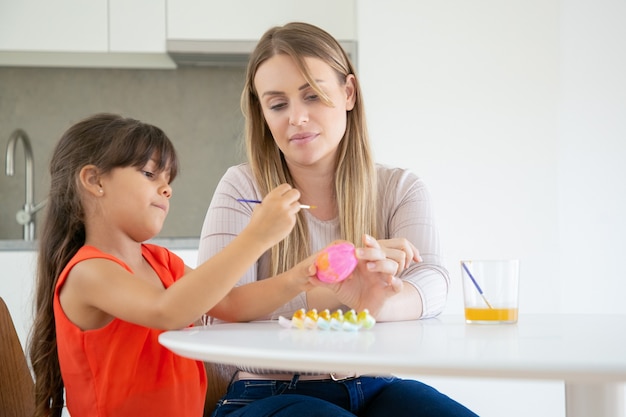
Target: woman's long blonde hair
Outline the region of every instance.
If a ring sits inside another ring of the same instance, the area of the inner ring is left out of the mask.
[[[332,105],[329,98],[320,88],[311,75],[303,58],[310,57],[321,59],[336,71],[339,81],[345,84],[348,74],[355,74],[355,104],[353,109],[347,113],[347,127],[338,149],[336,158],[335,193],[339,216],[341,238],[360,246],[362,235],[366,233],[376,236],[376,200],[377,190],[376,171],[371,152],[365,119],[360,87],[352,63],[338,41],[325,31],[308,23],[294,22],[283,26],[271,28],[262,36],[251,56],[247,68],[246,81],[241,99],[241,105],[245,118],[245,138],[248,160],[262,196],[281,183],[294,183],[282,153],[276,144],[264,119],[258,95],[254,86],[254,79],[259,66],[274,55],[285,54],[292,58],[309,84],[317,93],[325,104]],[[293,233],[271,249],[271,262],[270,271],[272,275],[286,271],[310,254],[308,231],[303,213],[299,213]]]

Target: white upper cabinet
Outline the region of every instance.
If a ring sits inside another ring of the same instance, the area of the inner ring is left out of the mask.
[[[0,66],[82,67],[127,68],[176,68],[175,64],[166,52],[166,32],[165,0],[0,0]]]
[[[41,0],[0,0],[0,66],[103,67],[148,68],[176,68],[173,58],[181,51],[183,57],[189,52],[199,52],[205,57],[237,54],[244,58],[265,31],[271,27],[293,21],[305,21],[321,27],[329,32],[346,46],[349,53],[355,53],[356,29],[356,0],[318,0],[311,2],[295,0]]]
[[[109,0],[109,43],[109,51],[117,52],[166,53],[166,11],[165,0]]]
[[[14,52],[37,51],[57,52],[61,51],[84,52],[106,52],[108,48],[108,33],[107,0],[56,0],[52,1],[42,0],[0,0],[0,51],[10,51]]]
[[[316,25],[326,30],[339,40],[350,41],[356,40],[356,12],[355,0],[319,0],[308,2],[297,0],[171,0],[167,2],[167,40],[257,41],[266,30],[273,26],[280,25],[293,21],[302,21]]]
[[[265,31],[272,27],[294,21],[302,21],[316,25],[326,30],[337,39],[356,62],[356,0],[317,0],[313,2],[298,0],[167,0],[167,51],[178,65],[246,65],[249,54]]]

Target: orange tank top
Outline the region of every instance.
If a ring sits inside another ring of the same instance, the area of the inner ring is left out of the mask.
[[[118,259],[91,246],[83,246],[76,254],[61,273],[56,286],[54,298],[54,311],[60,368],[66,391],[67,408],[72,417],[98,416],[133,417],[144,415],[194,417],[202,416],[203,412],[207,381],[203,363],[178,356],[159,344],[158,337],[163,331],[144,327],[117,319],[112,320],[109,324],[99,329],[83,331],[74,325],[65,315],[59,301],[59,294],[71,268],[81,261],[93,258],[105,258],[116,262],[132,273],[129,267]],[[142,250],[143,255],[157,273],[166,288],[183,276],[185,267],[182,259],[166,249],[155,245],[143,244]]]

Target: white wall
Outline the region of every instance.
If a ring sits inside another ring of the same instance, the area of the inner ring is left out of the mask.
[[[387,2],[363,1],[359,3],[359,71],[364,90],[370,130],[377,158],[381,162],[410,168],[426,180],[432,194],[439,223],[445,259],[452,278],[452,291],[447,311],[460,313],[462,309],[459,259],[519,258],[521,262],[521,312],[558,311],[558,264],[556,260],[558,245],[558,156],[559,22],[558,3],[554,1],[397,1]],[[368,27],[386,28],[368,31]]]
[[[443,1],[388,1],[362,0],[358,2],[359,72],[364,91],[371,135],[378,161],[410,168],[425,179],[434,198],[447,266],[452,274],[453,288],[447,312],[461,312],[459,259],[519,257],[522,266],[520,307],[523,312],[567,312],[626,313],[619,289],[626,289],[626,283],[613,277],[619,277],[620,257],[626,247],[626,188],[626,165],[622,162],[626,154],[626,38],[626,3],[622,0],[591,0]]]
[[[438,217],[446,265],[451,272],[452,286],[446,313],[462,313],[459,260],[467,258],[520,258],[520,321],[525,313],[573,312],[626,314],[626,281],[620,279],[621,261],[626,250],[626,163],[626,24],[626,3],[622,0],[448,0],[442,1],[360,0],[357,4],[359,74],[364,91],[370,130],[378,162],[410,168],[425,179],[432,193]],[[563,387],[560,382],[424,379],[477,411],[482,417],[499,416],[564,416]]]
[[[558,160],[559,210],[559,244],[561,304],[564,310],[583,312],[626,312],[624,297],[626,286],[622,271],[626,243],[626,2],[622,0],[584,1],[564,1],[561,12],[560,73]]]

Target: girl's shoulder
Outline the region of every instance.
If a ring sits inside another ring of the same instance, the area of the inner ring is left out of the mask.
[[[105,252],[94,246],[88,245],[84,245],[76,252],[68,264],[73,265],[79,262],[90,259],[99,258],[107,259],[112,260],[126,267],[127,267],[125,263],[113,255]]]
[[[185,265],[183,259],[165,247],[153,244],[145,243],[142,246],[142,253],[162,279],[164,275],[172,274],[175,279],[177,279],[184,275]]]
[[[146,254],[147,255],[155,259],[162,260],[164,261],[170,258],[174,254],[168,249],[162,246],[156,244],[148,243],[142,243],[142,252],[145,258]]]

